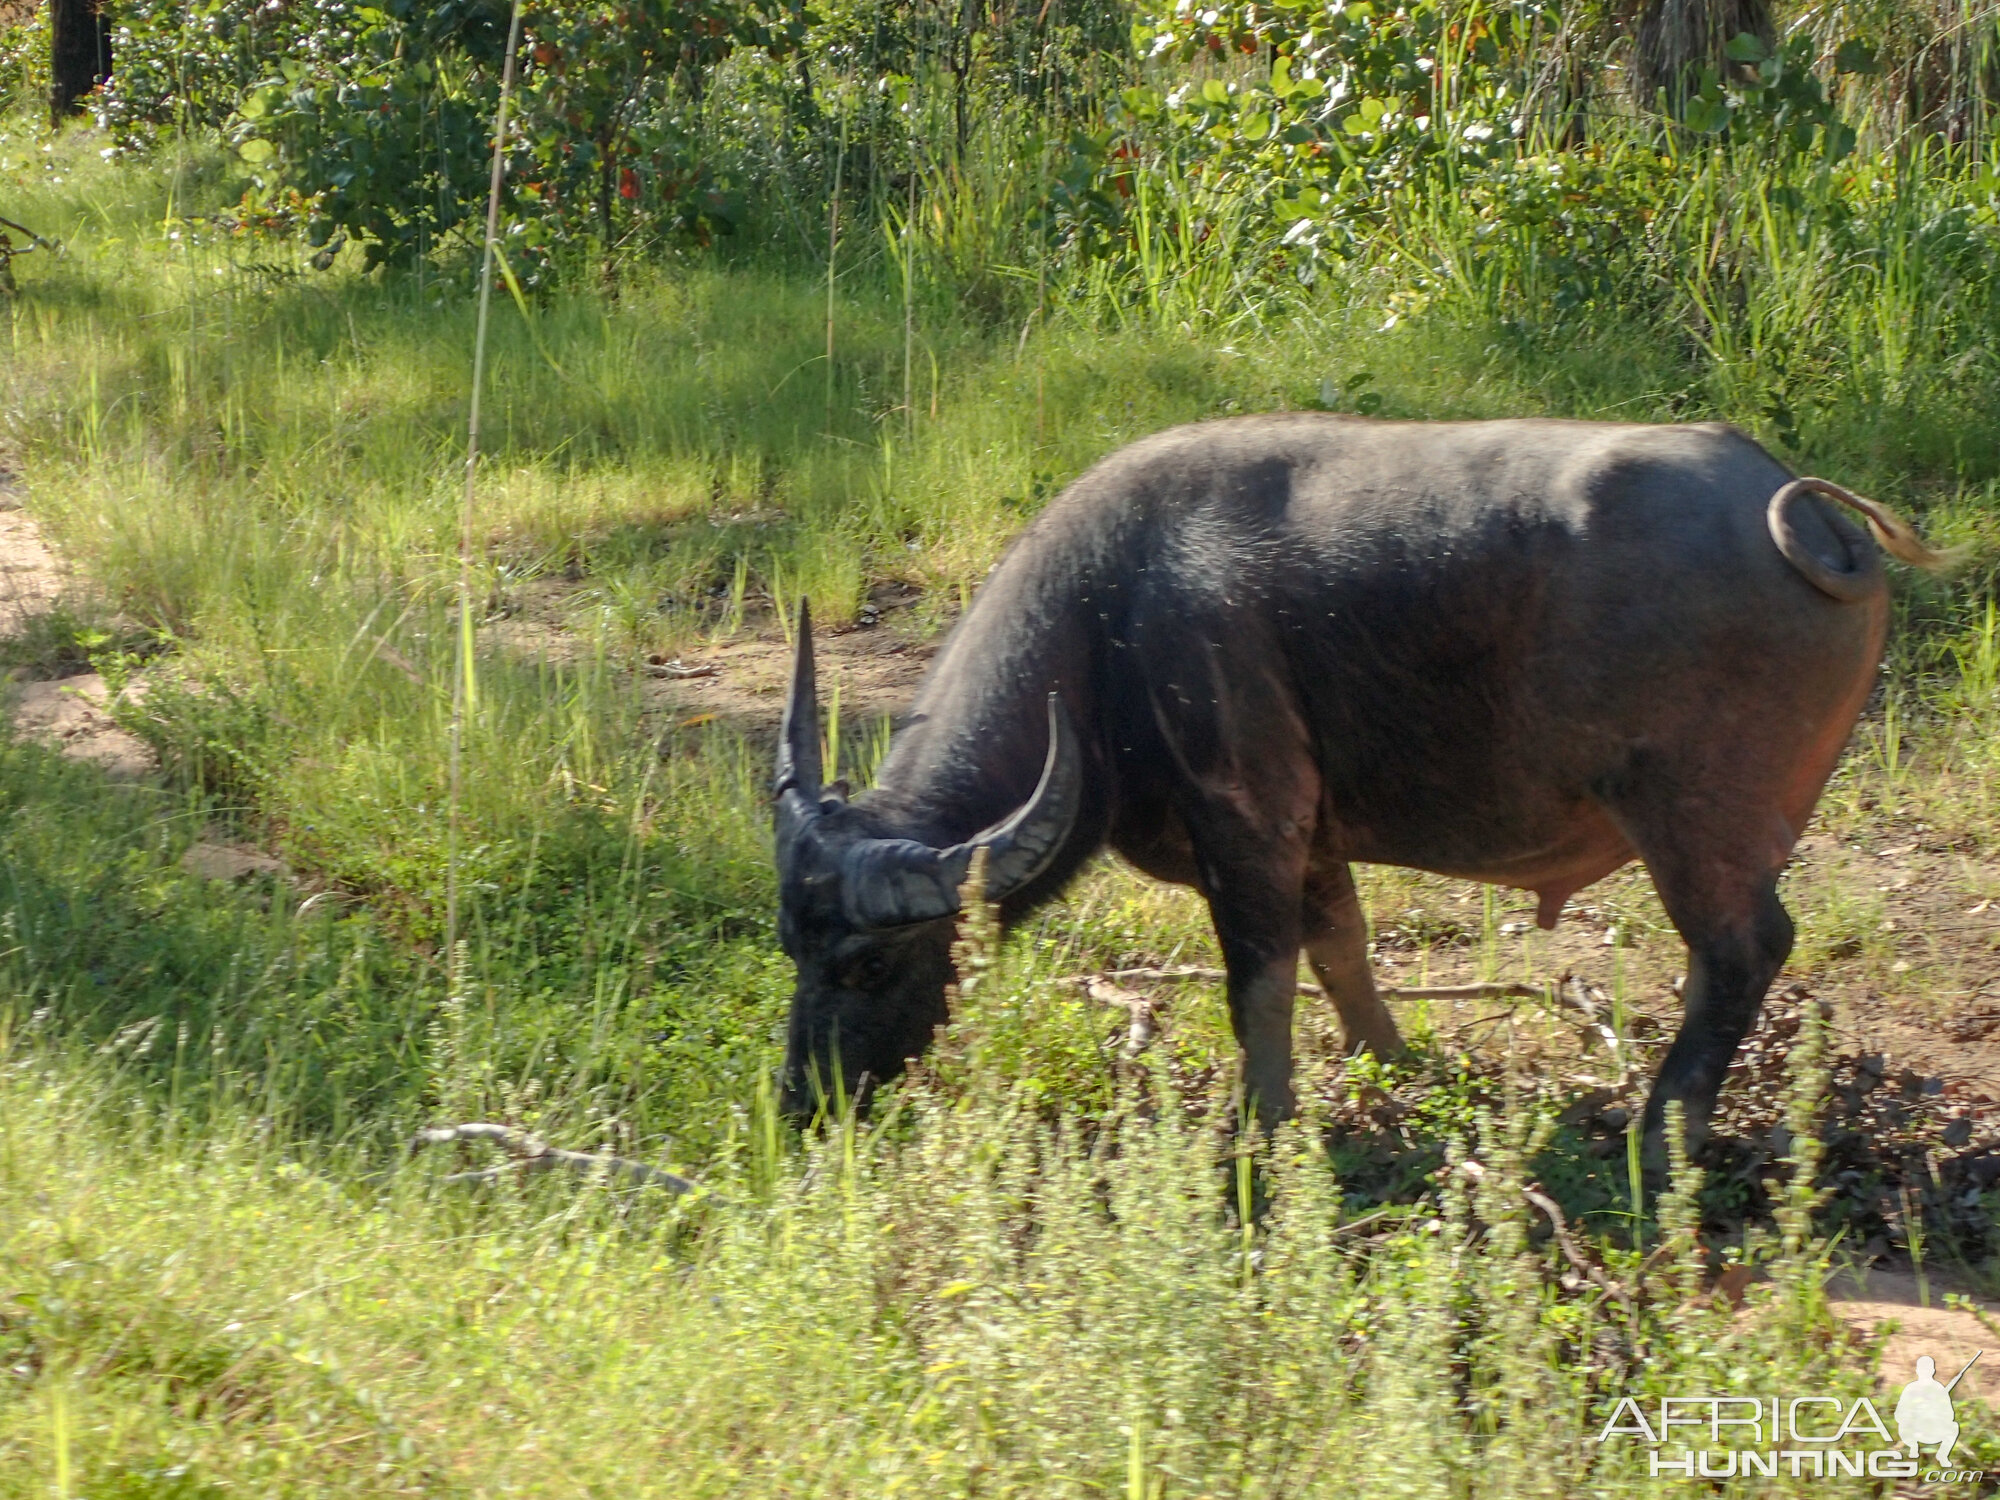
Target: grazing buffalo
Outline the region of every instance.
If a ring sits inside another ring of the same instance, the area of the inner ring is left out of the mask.
[[[1776,883],[1871,691],[1890,607],[1877,546],[1921,567],[1941,562],[1895,514],[1823,480],[1798,478],[1729,425],[1653,426],[1538,420],[1426,424],[1294,413],[1187,425],[1132,444],[1083,475],[1014,543],[938,655],[869,792],[823,784],[810,622],[804,609],[775,785],[781,940],[798,967],[785,1070],[788,1105],[804,1110],[835,1074],[853,1096],[898,1075],[944,1021],[958,891],[977,848],[987,848],[987,892],[1010,922],[1050,897],[1105,844],[1146,873],[1201,890],[1220,940],[1246,1089],[1266,1124],[1293,1110],[1291,1020],[1301,947],[1338,1011],[1348,1047],[1394,1053],[1402,1043],[1372,979],[1351,861],[1391,864],[1534,891],[1547,929],[1575,892],[1639,857],[1689,950],[1684,1021],[1655,1081],[1646,1121],[1656,1143],[1665,1101],[1681,1098],[1696,1136],[1794,935]],[[1859,512],[1870,536],[1826,499]]]

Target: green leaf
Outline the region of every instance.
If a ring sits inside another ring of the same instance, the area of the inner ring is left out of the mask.
[[[1862,38],[1854,37],[1843,42],[1835,52],[1833,65],[1836,72],[1842,74],[1872,75],[1880,71],[1880,61],[1872,45]]]
[[[1724,102],[1701,95],[1697,95],[1688,99],[1683,115],[1683,123],[1690,129],[1699,133],[1710,134],[1718,132],[1727,127],[1731,114],[1729,106]]]
[[[1769,50],[1761,39],[1748,31],[1739,33],[1728,41],[1725,47],[1725,54],[1729,60],[1740,63],[1757,63],[1765,59]]]
[[[1220,80],[1212,78],[1203,83],[1202,96],[1207,103],[1218,105],[1226,105],[1231,101],[1227,85]]]
[[[1151,119],[1157,116],[1162,106],[1162,98],[1158,90],[1146,85],[1124,89],[1121,98],[1127,110],[1136,117],[1143,119]]]
[[[259,137],[252,137],[237,144],[237,153],[242,160],[252,165],[261,164],[270,160],[275,154],[275,149],[271,142]]]

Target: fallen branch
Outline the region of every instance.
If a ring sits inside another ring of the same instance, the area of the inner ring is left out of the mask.
[[[1438,999],[1451,1000],[1497,998],[1534,998],[1544,994],[1547,987],[1516,983],[1489,982],[1452,986],[1385,987],[1380,991],[1383,995],[1409,999]]]
[[[1533,998],[1544,994],[1546,987],[1517,983],[1488,982],[1462,985],[1432,986],[1382,987],[1379,992],[1384,996],[1408,999],[1464,1000],[1498,998]],[[1094,981],[1109,980],[1114,982],[1227,981],[1226,971],[1218,968],[1190,965],[1168,967],[1146,967],[1115,969],[1098,974],[1061,976],[1056,982],[1070,986],[1088,988]],[[1298,986],[1298,993],[1322,997],[1326,992],[1317,984],[1301,981]]]
[[[1608,1023],[1603,1011],[1590,995],[1581,982],[1568,973],[1553,989],[1557,1002],[1585,1017],[1585,1031],[1603,1041],[1619,1070],[1619,1081],[1615,1086],[1621,1089],[1628,1086],[1638,1071],[1628,1039],[1622,1039],[1616,1029]]]
[[[1554,1199],[1530,1184],[1523,1189],[1523,1197],[1549,1219],[1555,1241],[1562,1255],[1578,1273],[1607,1296],[1614,1297],[1625,1307],[1629,1317],[1631,1309],[1630,1293],[1622,1286],[1612,1282],[1591,1262],[1584,1256],[1569,1234],[1563,1211]]]
[[[1151,1044],[1158,1032],[1158,1016],[1148,998],[1101,977],[1091,976],[1084,981],[1084,990],[1089,998],[1098,1003],[1126,1009],[1130,1015],[1126,1038],[1121,1048],[1122,1056],[1129,1061],[1135,1059]]]
[[[650,675],[671,680],[683,680],[714,677],[718,675],[718,668],[712,664],[684,665],[676,659],[665,663],[647,663],[645,669]]]
[[[1511,1007],[1504,1011],[1476,1018],[1451,1029],[1447,1034],[1455,1039],[1461,1037],[1468,1032],[1485,1025],[1509,1021],[1516,1015],[1518,1007]]]
[[[482,1141],[501,1149],[514,1159],[507,1165],[483,1170],[452,1174],[443,1180],[449,1184],[491,1183],[510,1173],[530,1174],[560,1167],[580,1172],[629,1177],[639,1184],[660,1186],[677,1195],[693,1192],[698,1185],[689,1179],[642,1162],[610,1154],[573,1151],[557,1148],[522,1130],[502,1124],[477,1122],[419,1130],[412,1142],[412,1153],[424,1146],[463,1141]]]
[[[52,253],[57,253],[59,247],[23,225],[4,217],[0,217],[0,228],[9,229],[27,237],[33,246]]]

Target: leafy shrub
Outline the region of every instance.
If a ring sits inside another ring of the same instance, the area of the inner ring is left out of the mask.
[[[1810,34],[1798,33],[1773,50],[1758,36],[1745,32],[1727,43],[1726,56],[1735,66],[1727,76],[1713,68],[1703,70],[1699,89],[1689,96],[1683,108],[1683,124],[1700,134],[1728,133],[1733,140],[1750,142],[1779,161],[1818,149],[1828,163],[1836,162],[1852,151],[1857,139],[1854,129],[1841,120],[1828,90],[1814,71],[1818,49]],[[1860,64],[1850,48],[1836,58],[1852,69]]]
[[[1525,73],[1536,28],[1547,19],[1540,5],[1519,6],[1464,21],[1428,1],[1390,11],[1362,2],[1270,8],[1251,4],[1201,10],[1181,9],[1135,26],[1135,37],[1144,55],[1183,60],[1253,53],[1270,58],[1267,69],[1246,79],[1190,78],[1166,93],[1146,85],[1127,91],[1122,102],[1135,130],[1157,129],[1183,157],[1200,157],[1207,172],[1231,175],[1289,225],[1287,246],[1318,246],[1323,225],[1340,226],[1331,242],[1350,246],[1359,226],[1378,218],[1389,196],[1480,169],[1506,156],[1524,128]]]
[[[0,3],[0,117],[20,109],[45,108],[49,87],[48,19],[46,7],[20,11]]]

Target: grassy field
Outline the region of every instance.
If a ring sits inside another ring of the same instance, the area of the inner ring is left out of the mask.
[[[1078,274],[1027,324],[978,317],[934,290],[909,338],[894,267],[863,254],[835,284],[831,367],[824,274],[766,247],[702,256],[498,311],[478,500],[480,640],[464,799],[465,953],[442,953],[457,514],[474,316],[463,267],[371,276],[229,228],[226,163],[199,145],[106,162],[88,133],[49,139],[0,126],[0,207],[66,247],[18,261],[21,296],[0,304],[0,456],[83,581],[63,608],[3,648],[19,674],[144,683],[124,721],[158,748],[162,777],[125,788],[34,744],[0,747],[0,1494],[187,1497],[222,1493],[1223,1495],[1644,1493],[1658,1482],[1589,1443],[1610,1392],[1871,1390],[1869,1364],[1826,1313],[1803,1193],[1769,1172],[1635,1209],[1622,1146],[1566,1122],[1561,1019],[1541,1006],[1482,1029],[1416,1004],[1403,1011],[1423,1059],[1401,1080],[1341,1065],[1323,1016],[1307,1022],[1308,1091],[1329,1115],[1420,1096],[1403,1130],[1435,1148],[1406,1183],[1294,1134],[1271,1147],[1261,1223],[1224,1121],[1232,1053],[1214,987],[1183,986],[1149,1058],[1119,1063],[1121,1028],[1066,978],[1116,967],[1216,962],[1200,904],[1106,864],[1016,938],[930,1069],[880,1121],[804,1141],[775,1122],[768,1093],[791,979],[774,940],[761,720],[685,711],[649,688],[652,659],[733,659],[804,597],[835,627],[894,597],[878,625],[920,655],[1047,496],[1119,443],[1179,420],[1302,405],[1430,417],[1520,414],[1739,419],[1794,462],[1905,508],[1976,561],[1954,582],[1903,578],[1893,666],[1787,891],[1803,935],[1788,975],[1949,1083],[1955,1109],[1991,1051],[1945,1044],[1994,982],[2000,664],[1991,561],[2000,520],[2000,258],[1966,177],[1857,165],[1838,234],[1710,164],[1690,171],[1679,233],[1721,249],[1646,310],[1536,321],[1537,290],[1502,278],[1446,202],[1414,203],[1375,257],[1245,305],[1207,250],[1123,284]],[[1379,954],[1395,977],[1598,982],[1623,1016],[1671,1010],[1679,947],[1638,870],[1595,889],[1580,937],[1523,931],[1511,899],[1389,870],[1368,876]],[[479,1117],[677,1165],[709,1190],[672,1203],[568,1181],[468,1194],[401,1149],[418,1124]],[[1622,1285],[1660,1242],[1648,1298],[1556,1283],[1519,1185],[1536,1176],[1560,1193]],[[1699,1297],[1687,1234],[1703,1212],[1727,1227],[1710,1246],[1767,1270],[1744,1315]],[[296,878],[214,883],[179,864],[196,839],[228,839],[281,855]],[[1995,1248],[1939,1226],[1930,1254],[1991,1291]],[[843,753],[866,778],[890,703],[842,715]],[[1847,1226],[1905,1254],[1912,1220],[1890,1208]],[[1487,1175],[1423,1178],[1452,1153],[1476,1155]]]

